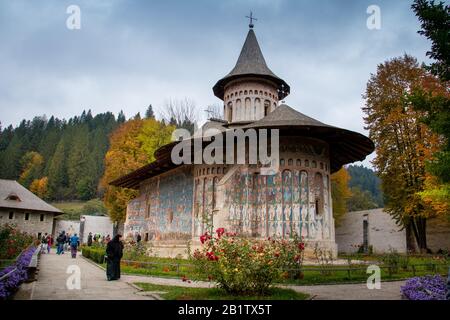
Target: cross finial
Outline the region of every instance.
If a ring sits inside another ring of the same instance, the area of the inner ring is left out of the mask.
[[[253,17],[252,11],[250,11],[250,16],[246,16],[247,19],[248,17],[250,21],[249,28],[252,29],[254,27],[253,20],[257,21],[257,19]]]

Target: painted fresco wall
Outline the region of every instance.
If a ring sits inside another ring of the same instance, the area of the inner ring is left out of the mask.
[[[191,239],[192,221],[193,191],[193,178],[192,169],[188,167],[182,167],[171,171],[160,176],[144,181],[141,186],[140,191],[140,196],[129,203],[127,210],[127,217],[125,225],[125,235],[130,236],[140,233],[143,240],[147,239],[152,241],[185,240]]]
[[[326,240],[334,242],[334,223],[332,215],[329,175],[329,162],[328,147],[323,143],[309,139],[291,139],[287,141],[280,140],[280,170],[276,175],[268,176],[259,175],[256,167],[240,167],[225,183],[223,188],[224,196],[224,202],[222,206],[228,226],[232,231],[254,237],[271,237],[290,238],[294,233],[308,239],[318,241]]]

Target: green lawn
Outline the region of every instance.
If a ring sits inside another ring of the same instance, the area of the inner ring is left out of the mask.
[[[269,295],[259,296],[235,296],[227,294],[224,290],[216,288],[195,288],[174,286],[158,285],[146,283],[134,283],[145,291],[150,291],[157,292],[163,299],[170,300],[304,300],[309,298],[309,294],[299,293],[291,289],[271,288]]]

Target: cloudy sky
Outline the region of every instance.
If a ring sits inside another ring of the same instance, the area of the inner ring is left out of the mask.
[[[143,113],[150,102],[159,113],[168,99],[192,98],[197,105],[201,120],[205,118],[204,110],[207,105],[221,103],[212,93],[212,86],[234,66],[248,30],[248,21],[245,17],[251,9],[258,20],[255,24],[255,31],[269,67],[291,85],[291,95],[286,98],[286,103],[298,110],[325,123],[365,133],[361,108],[365,102],[361,97],[370,74],[376,71],[376,66],[387,59],[408,53],[427,63],[425,55],[430,46],[427,40],[417,34],[419,23],[410,8],[411,1],[346,0],[292,1],[286,0],[160,1],[116,0],[82,1],[44,0],[40,1],[0,0],[0,120],[3,127],[37,115],[54,115],[62,119],[78,115],[85,109],[91,109],[94,114],[107,111],[117,113],[123,109],[128,118],[139,112]],[[81,11],[81,30],[71,30],[66,27],[67,9],[71,5],[78,5]],[[366,22],[370,15],[366,12],[369,5],[377,5],[381,11],[381,30],[368,30]]]

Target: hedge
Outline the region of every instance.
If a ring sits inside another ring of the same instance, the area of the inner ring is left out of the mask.
[[[82,249],[82,253],[83,257],[87,258],[97,263],[103,264],[102,263],[104,262],[104,258],[106,253],[105,248],[99,247],[91,247],[83,246]]]

